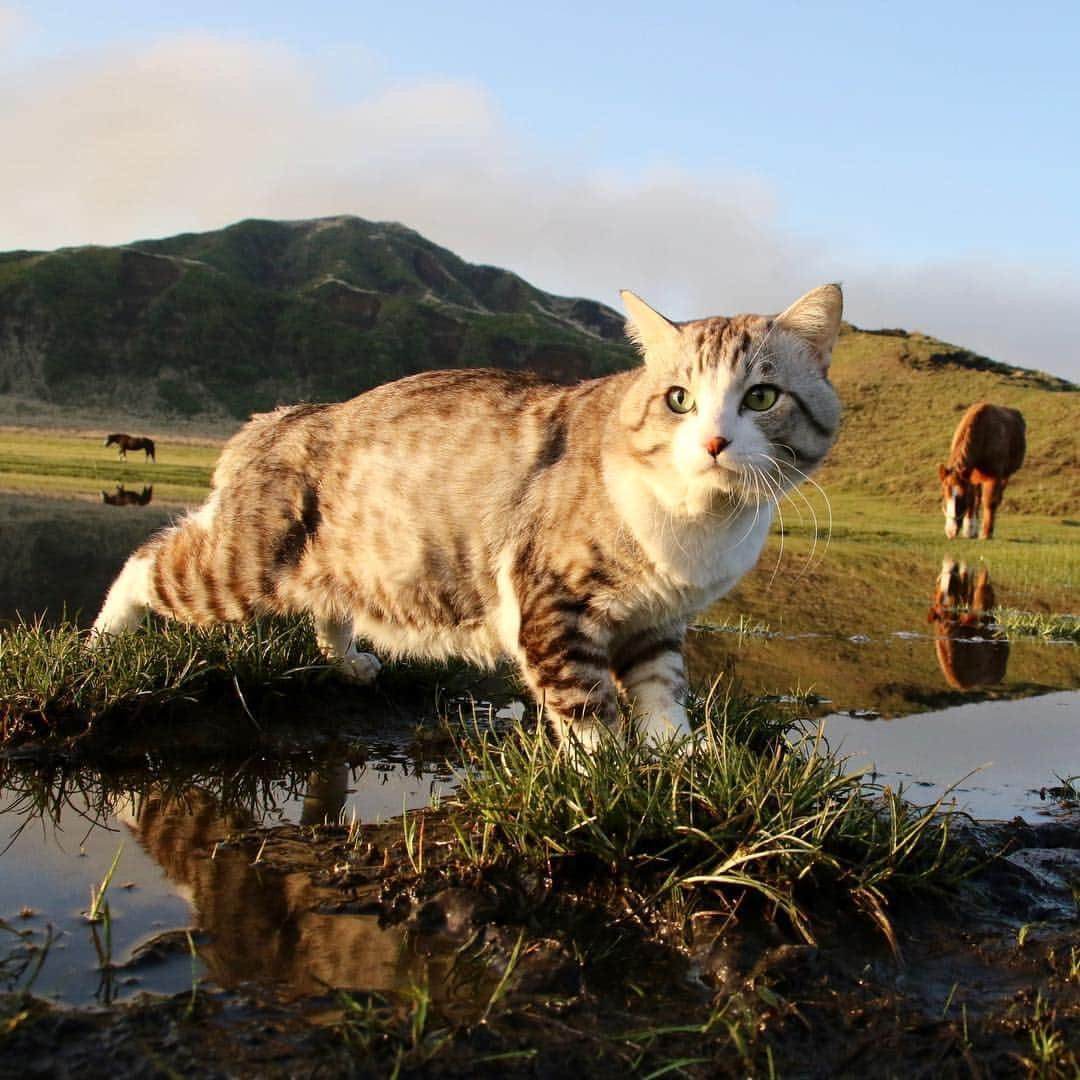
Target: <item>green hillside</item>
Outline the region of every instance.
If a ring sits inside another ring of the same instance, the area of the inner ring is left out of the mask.
[[[845,326],[833,358],[832,378],[845,407],[841,436],[818,480],[828,489],[862,495],[886,494],[899,497],[905,504],[926,506],[938,500],[936,463],[947,460],[952,434],[963,412],[975,401],[985,400],[1019,409],[1027,421],[1028,452],[1024,465],[1006,491],[1004,509],[1051,515],[1080,514],[1080,387],[1043,373],[1003,365],[921,334],[899,331],[868,332]]]
[[[405,374],[442,367],[491,366],[528,369],[566,382],[619,369],[635,362],[619,313],[594,301],[552,296],[505,269],[470,264],[402,225],[337,217],[299,222],[245,221],[221,230],[125,245],[0,254],[0,423],[150,429],[159,434],[226,434],[250,413],[285,402],[339,400]],[[935,500],[935,466],[947,453],[952,432],[965,407],[982,398],[1019,408],[1028,419],[1029,458],[1006,494],[1006,511],[1080,515],[1080,389],[1035,371],[1010,367],[914,332],[861,330],[845,325],[836,352],[832,375],[845,407],[842,435],[820,479],[833,493],[892,496],[905,506],[929,508]]]
[[[505,270],[469,264],[401,225],[346,217],[298,222],[245,221],[220,231],[114,246],[0,254],[0,395],[28,404],[90,408],[111,403],[133,415],[187,417],[224,414],[238,419],[284,401],[341,399],[408,373],[449,366],[498,366],[530,369],[564,381],[617,370],[633,362],[619,314],[593,301],[551,296]]]

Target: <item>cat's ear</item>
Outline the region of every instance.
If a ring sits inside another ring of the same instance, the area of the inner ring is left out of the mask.
[[[679,342],[679,328],[652,308],[640,298],[628,290],[621,290],[621,296],[629,317],[627,328],[628,336],[640,346],[648,362],[650,355],[659,355]]]
[[[798,299],[776,318],[775,324],[796,335],[809,344],[815,352],[823,375],[828,370],[832,351],[839,331],[843,307],[842,291],[838,284],[830,284],[817,287]]]

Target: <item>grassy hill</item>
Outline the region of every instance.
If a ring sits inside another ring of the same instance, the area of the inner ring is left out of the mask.
[[[963,412],[975,401],[986,400],[1020,409],[1027,422],[1028,449],[1025,464],[1005,493],[1005,510],[1057,515],[1080,515],[1080,388],[1064,380],[1038,372],[1000,364],[922,334],[900,331],[869,332],[845,325],[834,356],[832,378],[845,407],[841,436],[818,480],[829,490],[862,495],[895,495],[906,505],[937,505],[936,463],[947,460],[952,434]]]
[[[616,370],[633,362],[620,315],[597,302],[548,295],[506,270],[469,264],[401,225],[343,217],[299,222],[245,221],[222,230],[125,245],[0,254],[0,396],[32,413],[35,406],[90,409],[108,407],[133,415],[181,418],[226,416],[238,419],[285,401],[341,399],[402,375],[439,367],[492,365],[531,369],[565,381]]]

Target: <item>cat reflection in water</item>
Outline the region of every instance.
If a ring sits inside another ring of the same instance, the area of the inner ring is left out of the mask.
[[[617,722],[620,701],[649,740],[687,733],[683,641],[689,618],[727,592],[756,563],[769,531],[776,501],[819,466],[837,436],[841,408],[827,373],[843,310],[840,287],[825,284],[802,297],[778,316],[742,315],[674,323],[629,292],[622,294],[643,363],[628,371],[566,387],[504,370],[433,371],[383,385],[344,403],[295,405],[255,417],[224,447],[207,501],[199,510],[153,537],[132,555],[110,590],[93,630],[100,635],[136,626],[148,610],[192,624],[241,621],[263,613],[311,613],[320,645],[346,676],[364,684],[375,678],[381,662],[355,645],[360,636],[386,657],[461,658],[486,666],[507,655],[516,662],[558,737],[572,733],[588,749],[600,726]]]

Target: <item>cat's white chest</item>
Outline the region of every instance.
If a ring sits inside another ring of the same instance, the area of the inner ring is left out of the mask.
[[[773,508],[772,503],[751,504],[738,509],[727,507],[711,510],[689,519],[680,517],[661,505],[642,489],[625,486],[619,494],[619,509],[625,525],[655,568],[657,587],[682,595],[682,607],[698,610],[729,591],[757,562],[771,527]]]
[[[716,520],[710,519],[704,522],[683,523],[670,521],[645,538],[644,545],[651,560],[664,576],[700,594],[700,602],[709,603],[730,590],[757,562],[771,526],[772,504],[762,504],[729,517],[725,515]]]

